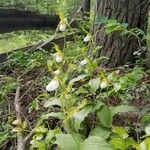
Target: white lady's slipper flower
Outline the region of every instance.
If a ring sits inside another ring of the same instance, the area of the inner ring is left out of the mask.
[[[82,120],[84,118],[82,114],[80,112],[76,112],[76,114],[75,112],[73,116],[75,120]]]
[[[63,32],[64,31],[66,30],[68,22],[67,18],[64,18],[64,19],[60,21],[59,26],[59,30]]]
[[[82,66],[86,65],[87,64],[87,60],[85,59],[81,61],[80,64]]]
[[[53,74],[55,75],[59,75],[60,74],[60,70],[58,69],[54,71]]]
[[[134,51],[133,55],[138,55],[139,51]]]
[[[57,61],[55,62],[60,63],[63,59],[62,55],[58,53],[54,53],[53,55],[52,53],[52,57]]]
[[[108,85],[109,85],[107,80],[103,80],[101,83],[100,87],[103,89],[108,87]]]
[[[62,56],[57,54],[55,58],[56,62],[58,63],[62,62],[63,58]]]
[[[65,30],[67,26],[68,25],[64,22],[63,22],[59,24],[59,30],[63,32],[64,30],[65,32]]]
[[[59,86],[59,80],[54,78],[46,87],[46,90],[49,91],[55,91]]]
[[[145,131],[146,135],[150,135],[150,126],[146,126],[148,127],[145,127]]]
[[[84,36],[84,42],[89,42],[91,38],[91,37],[88,33],[85,38]]]

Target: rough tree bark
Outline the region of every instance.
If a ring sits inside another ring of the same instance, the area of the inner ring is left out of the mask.
[[[148,17],[148,12],[149,0],[97,0],[97,11],[96,9],[97,16],[104,16],[112,19],[116,19],[118,22],[123,23],[128,23],[130,28],[134,28],[138,27],[146,32],[147,21]],[[110,67],[114,67],[125,64],[125,63],[130,62],[134,62],[134,59],[133,52],[139,49],[141,47],[140,46],[136,38],[132,37],[128,38],[127,36],[121,37],[116,33],[113,33],[109,35],[106,35],[105,32],[104,26],[102,25],[95,24],[94,27],[94,33],[96,33],[95,40],[94,38],[96,46],[101,45],[99,44],[103,45],[103,49],[99,51],[99,56],[105,56],[109,58],[109,59],[102,62],[102,65]]]

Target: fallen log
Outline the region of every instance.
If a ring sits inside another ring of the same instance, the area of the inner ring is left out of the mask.
[[[58,15],[38,14],[40,13],[34,12],[33,12],[25,10],[12,9],[6,8],[0,8],[0,33],[12,32],[13,31],[29,29],[48,29],[48,28],[52,29],[56,29],[58,24],[60,21],[60,19]]]
[[[0,8],[0,33],[11,32],[11,31],[27,29],[38,29],[46,27],[57,28],[58,23],[60,22],[60,18],[56,15],[55,15],[37,14],[39,13],[23,10],[14,9],[6,8]],[[20,50],[27,51],[36,50],[42,48],[46,50],[50,50],[51,49],[53,45],[52,43],[55,43],[61,46],[63,45],[64,41],[64,37],[66,38],[65,40],[69,40],[68,41],[73,39],[73,35],[77,33],[78,32],[73,32],[75,33],[70,33],[66,36],[64,35],[57,37],[43,41],[41,41],[38,43],[37,44],[21,48],[14,50],[11,51],[15,51]],[[75,19],[76,15],[79,13],[82,8],[83,7],[80,7],[70,21],[69,25],[72,27],[77,27],[77,23]],[[10,52],[8,53],[0,54],[0,63],[2,66],[2,63],[6,61],[7,57],[7,56]],[[86,7],[84,6],[82,11],[87,11]],[[89,12],[89,7],[88,10]]]
[[[67,35],[63,34],[57,34],[46,40],[43,40],[33,45],[25,46],[27,47],[20,48],[13,50],[9,51],[11,52],[0,54],[0,62],[1,66],[7,59],[7,56],[13,52],[11,51],[16,51],[21,50],[25,52],[28,51],[33,51],[41,49],[41,48],[48,51],[51,51],[54,45],[54,43],[58,45],[59,45],[59,47],[63,48],[64,43],[65,41],[69,41],[73,40],[75,34],[79,33],[77,32],[73,32],[69,33]]]

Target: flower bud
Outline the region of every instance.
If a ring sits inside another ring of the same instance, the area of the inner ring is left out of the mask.
[[[54,71],[53,74],[55,75],[59,75],[60,74],[60,70],[58,69]]]
[[[150,135],[150,126],[146,126],[148,127],[145,127],[145,131],[146,135]]]
[[[109,85],[107,80],[103,80],[101,83],[100,87],[103,89],[108,87],[108,85]]]
[[[56,62],[58,63],[62,62],[63,59],[62,56],[57,54],[55,58]]]
[[[55,91],[59,86],[59,80],[54,78],[46,87],[46,90],[49,91]]]
[[[82,120],[84,117],[80,112],[76,112],[76,114],[75,112],[73,116],[75,120]]]
[[[62,22],[61,24],[60,22],[59,29],[59,30],[63,32],[63,30],[64,32],[67,26],[66,23]]]
[[[87,60],[85,59],[81,61],[80,64],[82,66],[86,65],[87,64]]]
[[[84,42],[89,42],[91,38],[91,37],[88,33],[85,38],[84,36]]]

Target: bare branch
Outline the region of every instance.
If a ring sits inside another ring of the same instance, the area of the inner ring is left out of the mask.
[[[25,140],[23,140],[26,145],[26,143],[30,138],[32,138],[33,134],[34,136],[35,128],[23,139]]]
[[[20,85],[19,85],[16,90],[15,99],[14,103],[15,107],[16,115],[17,120],[21,120],[20,121],[22,120],[21,115],[21,109],[19,100],[20,92]]]
[[[17,87],[14,101],[15,108],[16,114],[16,119],[21,122],[22,122],[21,111],[20,103],[19,99],[20,95],[20,85],[17,86],[19,87]],[[25,144],[23,140],[25,138],[23,136],[18,134],[17,137],[17,150],[24,150],[25,148]]]

